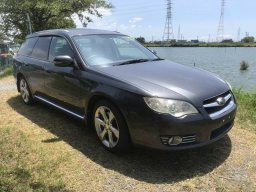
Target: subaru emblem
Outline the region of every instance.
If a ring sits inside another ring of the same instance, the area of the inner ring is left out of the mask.
[[[226,102],[225,98],[224,97],[221,97],[217,98],[217,103],[221,106],[223,106]]]

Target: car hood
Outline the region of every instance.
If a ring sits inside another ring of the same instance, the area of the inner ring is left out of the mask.
[[[209,72],[196,68],[189,67],[166,60],[160,61],[155,61],[132,64],[102,68],[98,69],[105,74],[112,77],[130,84],[147,92],[150,96],[187,100],[191,101],[195,105],[202,106],[202,102],[206,99],[216,96],[225,92],[229,90],[228,85],[222,80],[215,75]]]

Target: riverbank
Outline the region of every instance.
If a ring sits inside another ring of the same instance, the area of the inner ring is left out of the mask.
[[[202,42],[198,43],[194,43],[189,42],[185,43],[171,43],[167,44],[155,43],[145,43],[144,45],[147,47],[256,47],[256,43],[243,43],[239,42],[227,43],[204,43]]]
[[[256,134],[256,92],[245,92],[237,89],[233,90],[233,91],[236,97],[238,103],[237,120],[238,123],[242,129],[245,129],[253,132]]]

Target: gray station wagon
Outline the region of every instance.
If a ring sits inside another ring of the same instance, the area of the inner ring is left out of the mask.
[[[35,101],[39,101],[56,108],[78,119],[86,121],[88,127],[93,128],[101,144],[107,149],[113,152],[121,152],[133,145],[137,145],[164,150],[178,150],[204,146],[220,139],[232,128],[237,108],[235,98],[228,83],[211,73],[195,68],[189,67],[161,59],[149,50],[133,39],[117,32],[87,29],[68,29],[66,30],[52,30],[38,32],[27,36],[14,60],[14,75],[17,80],[17,87],[25,104],[31,104]]]

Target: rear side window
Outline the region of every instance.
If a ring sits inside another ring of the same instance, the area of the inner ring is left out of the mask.
[[[35,46],[34,47],[32,54],[32,57],[39,59],[46,60],[48,59],[48,53],[51,40],[51,37],[39,37],[38,41],[37,41]]]
[[[27,40],[24,42],[19,50],[18,54],[30,56],[28,55],[31,55],[33,48],[38,39],[38,37],[34,37],[34,38],[25,39]]]

